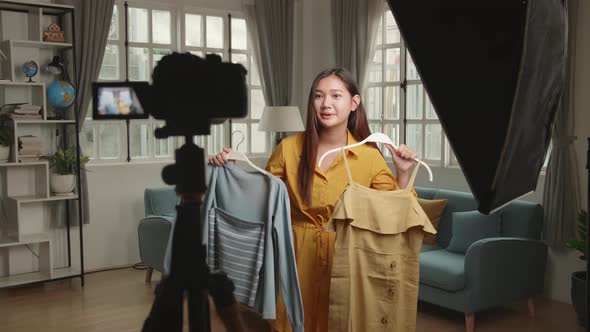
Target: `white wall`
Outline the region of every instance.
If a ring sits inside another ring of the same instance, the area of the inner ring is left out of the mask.
[[[91,224],[85,227],[85,256],[87,269],[97,269],[136,263],[139,259],[137,241],[137,222],[143,215],[143,190],[150,186],[163,185],[159,173],[164,164],[147,164],[143,165],[90,166],[89,182],[91,205]],[[293,96],[292,103],[298,105],[305,114],[308,90],[312,80],[319,71],[334,64],[334,50],[331,26],[330,1],[298,0],[295,9],[298,16],[296,20]],[[590,22],[581,19],[590,15],[590,4],[586,1],[580,0],[576,61],[576,134],[579,138],[575,145],[579,158],[579,166],[583,201],[585,202],[587,188],[585,184],[587,180],[585,165],[586,137],[590,136],[590,94],[586,91],[590,83],[590,64],[585,59],[590,59]],[[569,302],[570,273],[584,268],[573,251],[557,252],[552,251],[549,256],[546,293],[548,297],[565,302]],[[436,182],[428,185],[422,174],[418,181],[418,185],[469,191],[468,185],[459,169],[434,169]],[[223,8],[227,5],[229,10],[239,10],[240,0],[219,2],[214,0],[202,1],[162,0],[166,3],[184,3],[199,7]],[[544,177],[540,177],[536,192],[525,199],[537,202],[541,202]],[[254,161],[260,165],[264,165],[265,159]]]
[[[144,216],[144,208],[143,193],[145,188],[165,185],[161,178],[161,173],[164,163],[151,163],[145,164],[102,166],[89,166],[88,180],[90,207],[90,224],[84,226],[85,268],[92,270],[127,265],[139,262],[138,239],[137,233],[139,222]]]

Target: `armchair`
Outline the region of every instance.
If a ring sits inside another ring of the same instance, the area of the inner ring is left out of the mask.
[[[474,197],[468,193],[446,190],[417,187],[418,196],[427,199],[449,199],[438,229],[437,246],[424,244],[420,256],[420,273],[419,300],[451,309],[465,314],[466,332],[473,332],[475,328],[475,313],[495,306],[499,306],[521,299],[528,299],[528,309],[531,316],[535,314],[533,298],[543,293],[548,247],[541,240],[543,220],[543,210],[540,205],[523,201],[515,201],[501,209],[500,237],[485,238],[472,243],[464,254],[446,250],[453,236],[452,212],[476,211],[477,205]]]
[[[172,223],[174,222],[176,215],[176,211],[175,207],[178,200],[175,192],[174,187],[161,187],[157,188],[149,188],[144,190],[145,217],[140,221],[138,229],[140,258],[148,267],[145,280],[147,283],[151,282],[151,277],[154,269],[162,273],[163,269],[163,263]]]

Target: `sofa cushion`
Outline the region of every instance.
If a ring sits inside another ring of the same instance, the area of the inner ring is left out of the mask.
[[[414,189],[416,192],[418,196],[418,197],[426,199],[432,199],[436,193],[438,189],[415,186]]]
[[[477,209],[477,202],[471,193],[448,190],[438,189],[435,195],[430,199],[448,199],[448,203],[438,228],[437,231],[437,242],[442,247],[446,247],[449,245],[452,234],[452,213],[455,212],[472,211]]]
[[[418,202],[428,217],[431,223],[436,230],[438,230],[438,227],[448,201],[447,199],[430,200],[430,199],[417,198]],[[425,233],[423,241],[425,243],[433,245],[437,244],[437,235],[435,234]]]
[[[452,235],[450,243],[446,249],[449,251],[459,253],[466,253],[467,249],[475,242],[481,239],[495,237],[499,237],[501,233],[500,226],[500,213],[496,213],[488,215],[481,214],[479,211],[470,211],[468,212],[454,212],[452,215]]]
[[[420,255],[420,283],[453,292],[463,289],[465,284],[464,255],[447,251],[443,249],[422,252]]]
[[[435,250],[440,250],[441,248],[437,245],[436,244],[434,245],[426,243],[423,243],[421,248],[421,252],[425,252]]]

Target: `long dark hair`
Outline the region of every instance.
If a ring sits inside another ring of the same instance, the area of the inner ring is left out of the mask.
[[[343,68],[336,67],[325,70],[318,74],[314,80],[311,87],[308,100],[306,128],[303,140],[303,149],[298,169],[298,188],[305,203],[309,204],[311,199],[311,195],[317,156],[317,151],[319,136],[322,126],[318,123],[314,106],[314,98],[317,87],[321,79],[334,75],[338,77],[345,85],[351,96],[360,95],[360,91],[356,82],[349,71]],[[362,100],[356,110],[349,115],[347,127],[355,139],[359,140],[363,140],[371,134]]]

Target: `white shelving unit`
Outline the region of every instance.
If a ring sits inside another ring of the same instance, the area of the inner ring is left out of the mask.
[[[2,62],[2,79],[10,81],[0,81],[0,106],[13,103],[28,103],[41,106],[41,119],[31,120],[13,120],[14,138],[9,161],[0,164],[0,189],[2,204],[1,208],[5,213],[0,214],[0,288],[41,281],[77,276],[84,282],[82,230],[80,225],[80,268],[71,266],[70,228],[68,223],[66,230],[67,234],[68,261],[66,267],[56,267],[52,252],[56,249],[52,234],[56,231],[48,208],[57,202],[68,201],[78,205],[79,196],[75,194],[65,195],[56,195],[51,193],[49,184],[50,170],[47,161],[19,162],[18,153],[18,136],[33,135],[41,138],[41,155],[53,154],[58,149],[58,141],[56,131],[61,135],[65,134],[65,126],[77,125],[76,120],[51,120],[49,115],[53,111],[47,102],[46,86],[54,80],[53,76],[45,71],[46,65],[60,52],[73,50],[73,39],[71,33],[65,32],[65,42],[60,43],[43,41],[43,33],[51,23],[57,23],[63,27],[66,20],[73,23],[73,7],[69,6],[25,1],[0,1],[0,49],[9,58]],[[21,70],[23,63],[33,60],[38,64],[38,74],[32,78],[35,83],[30,83]],[[29,260],[33,257],[32,269],[22,268],[23,257]]]

